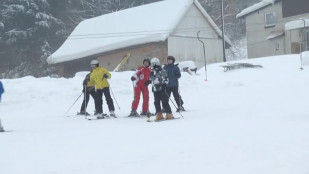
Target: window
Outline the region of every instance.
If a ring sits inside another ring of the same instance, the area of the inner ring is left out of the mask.
[[[274,12],[270,13],[266,13],[265,16],[265,27],[272,27],[276,25],[276,16]]]
[[[278,51],[280,49],[280,45],[279,42],[276,42],[275,45],[275,51]]]

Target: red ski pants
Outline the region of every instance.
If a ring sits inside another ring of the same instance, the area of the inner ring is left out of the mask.
[[[148,86],[141,86],[137,85],[134,89],[134,99],[132,103],[132,110],[135,110],[136,111],[138,107],[140,99],[140,95],[142,92],[143,96],[143,102],[142,111],[148,111],[149,109],[149,93]]]

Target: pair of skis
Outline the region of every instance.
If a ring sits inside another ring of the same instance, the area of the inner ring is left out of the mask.
[[[150,116],[147,120],[147,122],[156,122],[169,121],[179,119],[182,117],[175,117],[171,119],[158,119],[160,120],[155,119],[151,120],[153,119],[150,119]]]
[[[104,114],[100,116],[86,116],[86,119],[90,121],[93,120],[109,119],[114,118],[118,118],[116,116],[106,115],[108,114]]]

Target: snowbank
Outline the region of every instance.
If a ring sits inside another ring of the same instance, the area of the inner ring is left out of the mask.
[[[291,21],[285,24],[285,28],[286,32],[287,30],[291,30],[301,28],[308,27],[309,25],[309,19],[301,19],[303,18],[300,19]]]

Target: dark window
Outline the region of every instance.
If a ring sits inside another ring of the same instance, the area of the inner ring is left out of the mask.
[[[282,0],[282,10],[284,19],[286,17],[288,17],[302,14],[309,13],[309,0]]]
[[[279,42],[276,42],[275,45],[275,51],[278,51],[280,49],[280,45]]]

